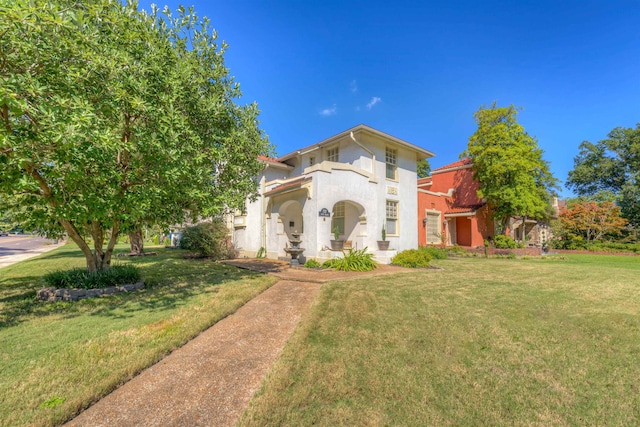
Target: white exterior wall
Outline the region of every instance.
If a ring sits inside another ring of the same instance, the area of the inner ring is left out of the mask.
[[[336,255],[327,250],[333,237],[331,218],[319,217],[319,211],[325,207],[331,214],[335,203],[345,201],[345,235],[340,238],[351,241],[354,248],[361,249],[366,248],[387,263],[395,251],[380,254],[377,250],[377,241],[381,239],[381,230],[386,221],[386,200],[398,201],[398,220],[399,234],[386,236],[391,248],[399,251],[418,247],[417,222],[417,156],[416,151],[383,138],[372,133],[358,132],[355,137],[366,149],[353,142],[349,134],[322,146],[310,149],[298,156],[287,156],[285,161],[294,168],[290,169],[269,165],[261,177],[261,191],[267,192],[303,176],[307,179],[304,185],[295,185],[270,196],[260,196],[255,202],[247,204],[245,225],[234,229],[234,240],[244,256],[255,257],[261,246],[266,246],[266,255],[271,258],[283,257],[292,231],[288,221],[294,221],[294,227],[301,235],[304,258],[324,259]],[[386,179],[385,150],[387,146],[397,150],[397,180]],[[339,163],[327,162],[327,150],[339,146]],[[315,157],[314,166],[309,164],[310,157]]]

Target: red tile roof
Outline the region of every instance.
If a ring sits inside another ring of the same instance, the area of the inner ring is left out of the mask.
[[[264,193],[265,196],[267,196],[291,189],[297,188],[301,188],[302,183],[310,178],[302,177],[297,179],[293,181],[283,184],[280,185]]]
[[[453,207],[448,210],[445,214],[458,214],[465,213],[474,214],[477,210],[483,206],[484,205],[473,205],[471,206],[465,206]]]
[[[469,157],[462,159],[447,165],[438,168],[432,171],[433,172],[434,172],[446,169],[454,168],[458,167],[472,164],[472,160]]]
[[[286,164],[279,161],[275,158],[267,157],[268,156],[259,155],[258,158],[258,160],[271,163],[277,164],[285,166],[290,166]]]

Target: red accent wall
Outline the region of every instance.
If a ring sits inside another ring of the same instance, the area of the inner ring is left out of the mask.
[[[446,212],[465,211],[462,207],[466,207],[482,205],[482,200],[477,196],[478,183],[473,178],[472,168],[465,168],[439,173],[435,170],[431,178],[418,180],[418,188],[432,192],[447,194],[450,189],[455,189],[451,197],[444,195],[433,195],[418,191],[418,229],[419,245],[426,245],[426,230],[423,219],[427,210],[436,210],[441,212],[441,234],[445,237],[445,229],[443,223]],[[456,227],[456,244],[470,247],[483,246],[484,240],[493,235],[493,223],[490,218],[487,205],[478,208],[471,220],[466,216],[448,218],[449,221],[455,221]]]

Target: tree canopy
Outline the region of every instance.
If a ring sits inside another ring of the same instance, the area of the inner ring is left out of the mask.
[[[0,195],[6,195],[28,209],[21,211],[32,226],[51,235],[66,232],[84,252],[89,270],[108,268],[117,236],[146,224],[166,225],[220,213],[226,208],[241,207],[247,197],[256,193],[254,178],[262,168],[257,155],[270,153],[271,148],[258,123],[256,104],[241,106],[235,102],[242,94],[224,64],[225,44],[219,42],[207,19],[199,19],[193,9],[179,8],[175,16],[166,7],[161,14],[155,8],[149,13],[138,11],[135,2],[91,1],[2,0],[0,71],[3,77],[0,94]]]
[[[615,194],[623,216],[635,227],[640,227],[640,124],[636,124],[636,129],[619,127],[614,129],[608,134],[608,138],[594,144],[588,141],[583,141],[580,145],[579,155],[574,158],[574,169],[569,172],[567,186],[579,195],[588,196],[596,195],[604,191],[609,191]]]
[[[431,167],[429,162],[428,159],[423,159],[417,162],[417,174],[418,178],[424,178],[430,175],[431,171]]]
[[[543,158],[543,151],[538,147],[536,139],[530,136],[517,121],[518,109],[512,105],[508,107],[497,107],[495,103],[488,108],[482,107],[473,115],[478,127],[474,134],[469,139],[467,150],[462,154],[472,159],[474,177],[479,183],[478,196],[486,199],[493,217],[500,223],[503,233],[510,217],[517,216],[539,219],[547,218],[551,211],[551,192],[556,186],[557,181],[550,172],[548,163]]]
[[[578,199],[568,204],[568,208],[560,212],[558,219],[560,223],[559,231],[560,237],[571,240],[577,237],[587,242],[597,241],[602,240],[605,235],[619,235],[623,227],[627,224],[627,220],[620,216],[620,207],[611,202],[600,202]]]

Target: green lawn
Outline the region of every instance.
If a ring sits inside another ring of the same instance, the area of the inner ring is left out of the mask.
[[[470,258],[442,260],[437,263],[443,270],[423,270],[413,273],[324,284],[316,304],[293,336],[239,424],[247,426],[362,425],[482,425],[487,426],[510,425],[637,425],[640,419],[640,257],[590,256],[570,255],[565,259],[525,260]]]
[[[110,391],[217,321],[226,316],[275,282],[273,278],[206,261],[183,260],[179,250],[151,249],[159,252],[159,256],[117,261],[134,263],[141,268],[148,285],[144,291],[76,302],[47,303],[35,301],[35,291],[41,287],[38,282],[42,275],[53,270],[84,265],[84,259],[75,245],[68,245],[38,257],[0,270],[0,426],[34,425],[43,426],[60,424],[77,412]]]

